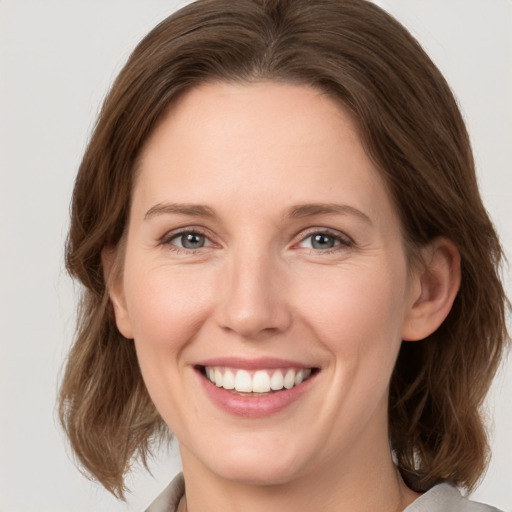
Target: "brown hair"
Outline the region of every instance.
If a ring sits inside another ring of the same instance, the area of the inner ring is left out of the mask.
[[[198,0],[175,13],[152,30],[136,48],[116,80],[104,104],[76,178],[66,259],[69,272],[84,285],[75,343],[70,352],[60,391],[60,417],[74,450],[85,470],[116,495],[124,496],[124,476],[137,456],[145,463],[153,442],[165,438],[168,432],[147,394],[137,362],[133,342],[123,338],[115,326],[101,263],[101,250],[108,245],[119,245],[126,227],[136,158],[158,119],[181,92],[211,80],[240,81],[272,80],[311,85],[340,100],[356,120],[363,145],[385,179],[400,216],[407,245],[414,251],[438,236],[446,236],[456,244],[461,256],[462,284],[450,314],[440,328],[425,340],[413,343],[403,342],[390,385],[389,424],[391,443],[399,469],[410,487],[423,491],[443,479],[471,489],[486,468],[488,445],[480,409],[507,342],[505,319],[507,303],[498,273],[502,254],[500,244],[479,195],[468,134],[454,98],[444,78],[412,36],[399,23],[372,2],[356,0]]]

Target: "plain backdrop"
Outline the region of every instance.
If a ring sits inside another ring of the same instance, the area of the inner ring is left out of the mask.
[[[73,334],[76,291],[63,269],[63,248],[68,222],[68,210],[74,176],[104,95],[135,44],[150,28],[186,1],[155,0],[0,0],[0,415],[0,512],[57,512],[142,511],[180,468],[176,450],[157,459],[152,465],[154,478],[139,469],[130,477],[133,492],[126,503],[118,502],[99,486],[84,479],[76,469],[55,418],[55,398],[59,373]],[[512,7],[511,0],[386,0],[379,3],[401,20],[417,37],[446,76],[459,101],[468,124],[477,161],[482,194],[510,258],[512,245]],[[487,408],[493,428],[493,462],[474,499],[490,503],[508,512],[512,511],[512,371],[508,362],[495,382]],[[505,280],[511,293],[509,272]]]

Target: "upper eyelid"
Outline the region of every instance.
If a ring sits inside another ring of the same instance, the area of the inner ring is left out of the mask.
[[[185,233],[195,233],[200,234],[210,239],[212,237],[208,234],[208,230],[200,226],[184,226],[184,227],[172,229],[164,233],[160,238],[160,240],[169,240]]]
[[[203,237],[211,242],[211,240],[209,236],[202,232],[198,230],[182,230],[184,231],[180,231],[172,233],[168,238],[168,240],[172,240],[176,238],[178,238],[186,234],[191,234],[203,236]]]
[[[294,237],[298,242],[302,241],[311,236],[315,234],[326,234],[335,238],[349,242],[354,243],[353,238],[344,232],[336,229],[324,227],[317,226],[317,227],[308,228],[300,232]]]
[[[178,228],[168,231],[161,237],[157,240],[157,246],[164,248],[178,254],[187,255],[202,253],[205,251],[211,250],[217,243],[212,240],[212,237],[207,234],[202,228],[194,227],[181,227],[183,228]],[[206,245],[196,248],[189,248],[183,247],[178,244],[171,242],[175,239],[187,233],[194,233],[205,237],[208,242]]]
[[[209,235],[205,229],[197,226],[192,227],[185,227],[173,229],[168,231],[162,236],[157,240],[157,245],[160,246],[172,245],[177,249],[175,250],[190,252],[199,251],[207,249],[211,249],[211,247],[219,244],[212,240],[212,236]],[[204,236],[208,240],[208,244],[202,247],[194,249],[189,249],[180,247],[179,245],[176,245],[171,241],[177,238],[186,233],[195,233]]]

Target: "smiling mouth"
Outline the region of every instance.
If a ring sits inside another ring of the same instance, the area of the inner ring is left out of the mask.
[[[202,366],[198,367],[203,376],[218,387],[239,394],[257,396],[291,389],[299,385],[310,378],[313,374],[317,372],[318,368],[300,368],[259,369],[253,371],[226,367],[214,366]]]

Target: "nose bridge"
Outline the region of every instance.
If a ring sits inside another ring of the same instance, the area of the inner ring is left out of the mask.
[[[245,338],[256,338],[266,334],[275,333],[285,330],[289,325],[291,318],[283,281],[283,270],[279,260],[270,250],[252,245],[246,245],[232,251],[226,271],[220,307],[221,326],[225,329],[232,331]]]

